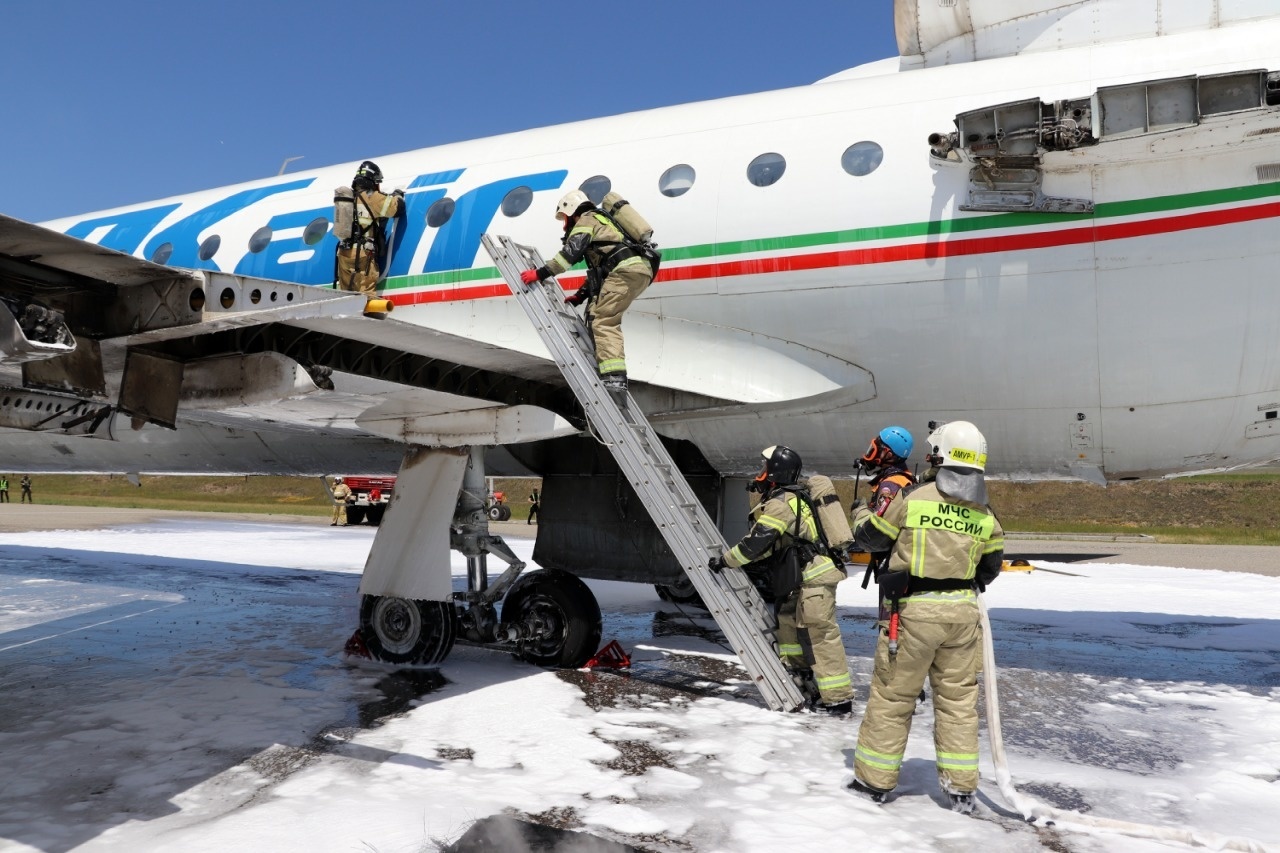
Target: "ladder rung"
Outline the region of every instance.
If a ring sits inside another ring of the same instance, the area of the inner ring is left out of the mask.
[[[564,305],[562,292],[555,280],[527,289],[520,282],[521,270],[544,264],[537,250],[519,246],[506,237],[495,239],[485,233],[481,241],[593,423],[594,432],[610,450],[625,476],[635,489],[679,563],[691,567],[685,570],[767,703],[774,710],[791,710],[803,705],[803,697],[781,665],[773,634],[776,622],[748,580],[738,572],[718,575],[700,570],[708,555],[727,551],[727,544],[634,403],[621,407],[599,384],[593,349],[584,321]]]

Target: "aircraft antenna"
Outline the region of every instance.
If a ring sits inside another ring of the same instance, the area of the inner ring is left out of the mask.
[[[277,176],[283,175],[291,162],[302,159],[306,156],[304,155],[294,156],[285,158],[277,174]]]

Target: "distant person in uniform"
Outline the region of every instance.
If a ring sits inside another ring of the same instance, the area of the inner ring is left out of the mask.
[[[10,502],[9,493],[9,483],[7,475],[0,475],[0,502]]]
[[[331,492],[334,506],[331,522],[331,526],[347,526],[348,522],[346,511],[348,500],[351,495],[351,491],[341,476],[334,476],[334,484]]]
[[[540,497],[538,489],[534,488],[529,498],[531,504],[526,524],[532,524],[538,514],[540,507]]]
[[[405,215],[404,193],[398,189],[389,196],[381,192],[382,173],[378,166],[369,160],[360,165],[352,182],[354,205],[351,236],[340,241],[337,252],[336,283],[340,290],[358,292],[371,299],[377,296],[377,286],[390,249],[386,229],[388,220]]]
[[[24,475],[20,480],[21,491],[20,502],[33,503],[31,487],[31,480],[29,475]]]

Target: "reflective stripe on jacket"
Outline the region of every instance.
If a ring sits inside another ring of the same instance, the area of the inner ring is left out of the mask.
[[[547,270],[553,275],[559,275],[585,258],[589,267],[601,268],[610,254],[623,249],[624,235],[614,227],[607,217],[595,211],[588,211],[580,216],[566,237],[563,249],[546,263]],[[648,265],[646,260],[640,255],[635,255],[618,263],[616,268],[628,267],[641,263]]]
[[[889,506],[882,516],[860,513],[854,542],[872,552],[889,552],[888,572],[909,572],[912,577],[963,581],[979,579],[986,583],[998,575],[1002,564],[1004,544],[1004,532],[998,520],[987,506],[948,497],[941,493],[933,481],[903,491]],[[958,603],[976,609],[976,596],[972,589],[911,593],[901,601],[904,608],[911,603],[913,617],[945,619]]]
[[[810,543],[818,543],[817,525],[807,501],[795,494],[779,489],[770,494],[758,510],[753,524],[747,534],[723,556],[730,565],[739,567],[760,560],[778,548],[786,546],[795,535],[797,528],[797,515],[799,515],[799,537]],[[808,583],[817,581],[838,568],[826,554],[817,554],[806,566],[803,572],[803,582]]]

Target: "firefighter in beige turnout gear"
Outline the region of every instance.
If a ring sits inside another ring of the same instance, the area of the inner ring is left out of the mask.
[[[1003,557],[1003,529],[988,505],[984,473],[987,455],[986,440],[973,424],[959,420],[940,426],[930,435],[927,459],[934,468],[935,478],[902,491],[881,516],[858,506],[853,522],[855,545],[873,554],[889,552],[889,560],[877,577],[882,598],[894,602],[898,617],[895,642],[890,637],[892,620],[882,620],[868,705],[859,732],[854,761],[855,778],[848,787],[880,803],[897,784],[917,697],[927,676],[933,692],[936,768],[941,786],[957,812],[972,813],[979,776],[977,703],[982,639],[977,595],[1000,574]]]
[[[338,289],[361,293],[371,300],[377,296],[377,285],[381,277],[381,265],[385,263],[388,250],[385,226],[389,219],[405,215],[404,193],[396,189],[390,196],[381,192],[380,185],[383,177],[380,169],[370,161],[365,161],[359,168],[352,182],[354,193],[354,212],[351,237],[340,242],[337,252],[336,281]]]
[[[800,455],[786,446],[775,446],[764,450],[765,467],[751,486],[763,494],[752,514],[753,523],[747,534],[723,556],[710,559],[709,566],[714,572],[729,567],[753,569],[750,564],[777,565],[768,558],[777,556],[788,546],[799,545],[805,558],[797,587],[773,589],[778,606],[777,638],[780,657],[786,669],[801,681],[812,680],[820,707],[835,716],[852,712],[852,682],[846,654],[835,611],[835,586],[847,577],[842,558],[852,538],[829,477],[811,476],[801,489],[796,489],[801,467]],[[814,513],[816,506],[833,504],[834,513],[818,513],[840,520],[839,530],[826,530]],[[823,543],[824,534],[841,541]]]
[[[341,476],[333,476],[334,484],[331,490],[333,505],[333,512],[330,526],[348,526],[346,511],[348,500],[352,494],[351,490],[345,483]]]
[[[652,281],[654,270],[646,258],[627,246],[625,236],[611,219],[600,211],[581,190],[574,190],[565,195],[557,205],[556,217],[564,222],[565,234],[562,249],[542,267],[522,272],[522,283],[529,284],[565,272],[585,257],[588,267],[587,282],[565,301],[574,306],[587,302],[599,373],[605,388],[611,391],[626,391],[628,383],[621,323],[623,313]]]

